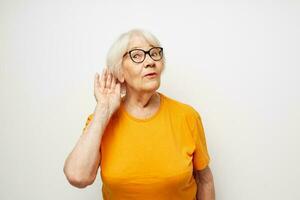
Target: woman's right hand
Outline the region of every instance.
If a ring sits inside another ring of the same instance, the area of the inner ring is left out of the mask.
[[[100,77],[98,73],[95,74],[94,83],[94,95],[97,102],[97,107],[101,107],[100,108],[105,110],[110,117],[117,109],[120,105],[121,101],[121,84],[116,77],[114,77],[112,73],[106,68],[104,68]]]

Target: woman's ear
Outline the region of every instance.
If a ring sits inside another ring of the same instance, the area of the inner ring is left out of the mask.
[[[124,83],[125,79],[124,78],[123,71],[120,69],[119,71],[118,69],[117,78],[119,82]]]
[[[122,83],[124,83],[124,76],[122,75],[117,79]]]
[[[124,75],[122,69],[118,68],[120,69],[117,70],[116,77],[121,84],[121,97],[124,98],[122,97],[126,96],[126,87]]]

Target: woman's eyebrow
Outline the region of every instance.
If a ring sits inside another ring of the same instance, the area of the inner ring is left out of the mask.
[[[140,49],[142,49],[142,47],[136,46],[129,49],[132,50],[137,48]],[[151,45],[149,46],[147,46],[151,48],[155,46]]]

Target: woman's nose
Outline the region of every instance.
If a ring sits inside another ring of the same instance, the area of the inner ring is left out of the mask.
[[[152,67],[155,65],[155,61],[151,58],[149,54],[144,55],[146,56],[144,62],[144,66],[147,67],[149,66]]]

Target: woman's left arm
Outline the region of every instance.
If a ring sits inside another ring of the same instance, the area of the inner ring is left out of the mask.
[[[213,177],[212,173],[208,165],[207,167],[202,170],[194,170],[194,174],[193,172],[197,185],[197,195],[196,193],[197,200],[215,200],[215,193]]]

